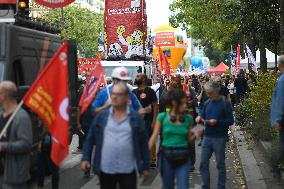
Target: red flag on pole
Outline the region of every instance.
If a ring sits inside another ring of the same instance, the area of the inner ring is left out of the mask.
[[[90,74],[87,79],[82,95],[79,102],[79,106],[81,107],[81,111],[80,114],[82,114],[86,111],[88,107],[93,101],[96,95],[96,94],[100,87],[101,83],[105,83],[104,78],[104,70],[101,64],[100,59],[94,59],[93,61],[92,59],[93,66],[91,70]]]
[[[237,46],[237,58],[236,67],[236,71],[239,72],[240,68],[241,57],[240,56],[241,51],[241,47],[239,43]]]
[[[68,127],[69,123],[69,115],[67,111],[68,107],[68,68],[67,64],[68,62],[67,57],[68,47],[66,42],[58,49],[58,50],[48,64],[43,70],[29,90],[23,99],[24,103],[31,109],[41,117],[41,119],[45,122],[52,137],[52,144],[51,157],[54,163],[58,165],[65,159],[68,154],[69,138],[69,131]]]
[[[161,49],[160,47],[159,49],[159,53],[161,65],[162,66],[162,70],[169,76],[171,76],[171,70],[170,65],[167,59],[167,58]]]

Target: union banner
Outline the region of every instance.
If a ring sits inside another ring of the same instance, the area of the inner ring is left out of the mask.
[[[107,57],[124,57],[129,60],[133,55],[139,56],[143,56],[144,54],[147,26],[146,19],[147,21],[146,12],[146,5],[145,0],[105,0],[105,25],[106,39],[107,53]]]

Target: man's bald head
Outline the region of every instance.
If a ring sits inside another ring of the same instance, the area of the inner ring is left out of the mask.
[[[10,100],[16,100],[17,98],[17,88],[16,86],[13,82],[9,81],[4,81],[0,83],[0,93],[5,95],[5,99]]]

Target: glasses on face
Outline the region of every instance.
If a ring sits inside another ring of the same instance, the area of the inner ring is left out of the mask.
[[[112,97],[117,96],[118,97],[122,97],[126,95],[125,93],[120,93],[112,92],[111,95]]]

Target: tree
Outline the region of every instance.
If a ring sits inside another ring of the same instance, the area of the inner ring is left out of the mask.
[[[58,26],[61,31],[60,35],[65,39],[75,39],[78,43],[78,49],[80,53],[84,55],[85,58],[95,57],[97,53],[98,43],[98,35],[103,29],[103,17],[101,14],[93,13],[86,9],[81,8],[74,6],[69,6],[63,9],[63,21],[62,18],[62,14],[61,9],[57,9],[49,11],[48,13],[44,15],[43,19],[49,23],[54,25],[58,25]]]
[[[280,43],[281,45],[281,54],[284,54],[284,0],[280,0],[280,7],[281,23],[280,27],[281,39]]]
[[[213,0],[209,1],[205,0],[175,0],[170,6],[172,13],[170,20],[171,24],[175,26],[181,26],[182,28],[187,30],[189,35],[194,38],[200,40],[202,44],[210,44],[214,48],[222,50],[228,50],[231,48],[232,40],[237,32],[238,30],[238,26],[236,23],[236,17],[234,13],[235,9],[237,5],[235,0]]]
[[[203,45],[209,45],[216,49],[227,51],[229,51],[231,44],[234,48],[239,43],[244,47],[246,42],[250,47],[254,55],[257,48],[260,48],[261,56],[261,67],[262,71],[267,71],[266,54],[265,48],[269,48],[272,52],[277,53],[280,36],[280,21],[279,0],[264,0],[266,1],[253,0],[175,0],[171,6],[172,15],[170,22],[175,26],[182,26],[183,28],[188,30],[188,32],[193,38],[201,40]]]

